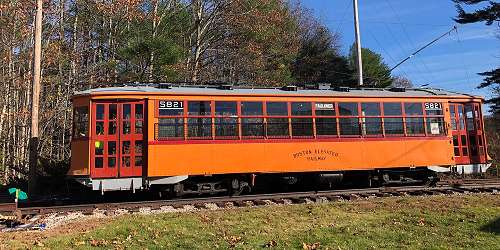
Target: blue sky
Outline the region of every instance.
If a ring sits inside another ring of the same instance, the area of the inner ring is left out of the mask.
[[[480,23],[458,26],[458,32],[453,32],[394,70],[394,75],[403,75],[410,79],[416,87],[423,84],[428,84],[432,87],[440,88],[490,97],[489,90],[476,88],[483,78],[475,73],[485,71],[498,67],[500,63],[500,40],[496,38],[496,23],[490,26]],[[456,10],[451,0],[359,0],[361,39],[362,46],[382,54],[385,62],[391,67],[427,43],[436,38],[457,24],[451,19],[456,16]],[[345,55],[354,41],[353,14],[352,0],[302,0],[300,5],[311,10],[315,16],[333,32],[338,31],[342,38],[342,51]]]

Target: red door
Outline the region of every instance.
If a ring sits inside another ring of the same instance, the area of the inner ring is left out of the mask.
[[[143,102],[128,102],[126,103],[121,103],[121,113],[120,111],[121,118],[120,141],[120,152],[121,160],[119,165],[120,167],[119,173],[120,177],[138,176],[142,176],[143,156],[143,136],[144,114],[144,106]]]
[[[467,137],[466,122],[464,114],[464,104],[459,104],[451,103],[450,106],[451,121],[452,127],[452,134],[453,138],[454,152],[455,160],[457,164],[470,164],[468,140]]]
[[[92,130],[92,145],[93,149],[91,153],[92,158],[91,163],[91,178],[113,178],[120,177],[141,176],[143,163],[143,136],[144,114],[144,104],[142,101],[134,102],[99,101],[92,104],[93,113],[92,118],[93,123]]]
[[[465,105],[465,110],[467,133],[469,141],[469,146],[471,163],[486,163],[486,157],[483,127],[482,120],[482,115],[480,103],[469,103]]]

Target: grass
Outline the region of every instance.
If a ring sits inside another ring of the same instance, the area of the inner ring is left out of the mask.
[[[64,248],[78,248],[85,249],[94,247],[107,248],[160,249],[171,248],[196,249],[230,248],[255,249],[269,247],[281,249],[301,248],[308,249],[361,249],[374,248],[445,249],[455,248],[500,249],[500,197],[496,195],[467,195],[463,196],[399,197],[319,204],[308,204],[284,206],[274,206],[180,213],[168,213],[152,215],[125,215],[113,219],[80,221],[78,226],[67,225],[64,234],[50,231],[31,234],[31,240],[27,240],[26,233],[10,233],[0,236],[5,248],[21,247]]]

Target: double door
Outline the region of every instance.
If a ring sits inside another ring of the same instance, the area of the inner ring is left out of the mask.
[[[92,104],[92,119],[91,162],[91,178],[108,178],[125,177],[142,176],[144,161],[144,144],[143,140],[144,126],[144,118],[145,114],[143,101],[97,101]]]
[[[450,110],[452,130],[453,141],[455,162],[458,164],[465,164],[484,163],[486,159],[485,141],[483,129],[481,107],[479,103],[450,103]]]

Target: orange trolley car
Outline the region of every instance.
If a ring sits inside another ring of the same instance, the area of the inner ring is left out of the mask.
[[[285,182],[272,182],[291,184],[307,179],[314,182],[331,184],[347,177],[365,179],[372,184],[420,181],[427,179],[435,172],[457,171],[467,173],[485,171],[489,166],[483,126],[481,105],[484,100],[480,97],[427,88],[409,89],[332,88],[321,86],[314,89],[304,89],[291,86],[280,88],[234,88],[230,86],[176,86],[167,84],[92,89],[76,93],[73,98],[74,114],[71,167],[68,175],[94,190],[134,190],[158,187],[178,194],[193,193],[240,192],[255,186],[261,178],[273,176]]]

